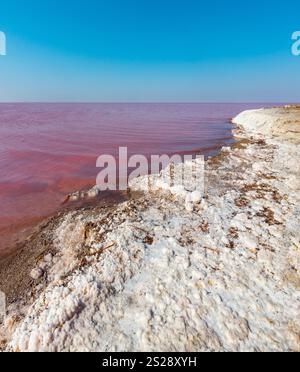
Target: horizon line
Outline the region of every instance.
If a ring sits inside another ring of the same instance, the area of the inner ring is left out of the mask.
[[[0,101],[0,104],[300,104],[300,102],[292,101]]]

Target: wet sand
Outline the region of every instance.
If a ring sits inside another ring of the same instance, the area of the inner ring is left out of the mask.
[[[18,241],[0,258],[0,288],[6,295],[8,304],[19,301],[24,302],[31,300],[27,296],[30,294],[32,289],[36,286],[36,282],[30,277],[30,272],[37,264],[40,258],[49,253],[54,253],[55,249],[53,246],[53,233],[56,228],[71,211],[80,211],[87,214],[92,213],[96,214],[107,209],[112,209],[119,204],[133,197],[131,194],[120,192],[104,192],[99,197],[88,200],[80,200],[77,202],[69,202],[61,206],[61,210],[49,217],[42,219],[42,221],[29,221],[26,229],[23,229],[23,235],[18,231]],[[45,277],[42,281],[46,284],[47,281]]]

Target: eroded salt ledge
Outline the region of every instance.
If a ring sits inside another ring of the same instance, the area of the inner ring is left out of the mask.
[[[131,188],[144,190],[146,185],[151,185],[151,192],[136,200],[126,202],[111,210],[104,210],[102,215],[79,211],[70,213],[54,233],[55,256],[48,255],[39,264],[42,274],[47,275],[48,285],[41,292],[33,293],[34,302],[18,310],[15,305],[11,307],[3,329],[6,339],[6,350],[17,351],[300,351],[300,243],[299,239],[300,191],[300,108],[288,107],[275,109],[248,111],[233,119],[238,126],[234,133],[241,142],[232,149],[224,149],[221,155],[206,163],[206,197],[200,201],[198,193],[180,189],[169,190],[158,177],[146,177],[133,181]]]

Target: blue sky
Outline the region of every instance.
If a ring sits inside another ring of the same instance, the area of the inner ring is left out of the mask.
[[[0,2],[0,30],[7,35],[7,56],[0,58],[0,101],[108,101],[127,102],[131,101],[220,102],[293,102],[300,101],[300,58],[291,54],[291,34],[300,28],[300,2],[287,0],[283,2],[260,0],[245,1],[153,0],[12,0]]]

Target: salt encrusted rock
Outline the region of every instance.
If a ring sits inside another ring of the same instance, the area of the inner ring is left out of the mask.
[[[44,275],[44,271],[39,267],[34,269],[30,272],[30,277],[35,280],[41,279],[40,278]]]
[[[50,253],[48,254],[44,257],[44,261],[47,263],[51,263],[53,259],[53,255]]]
[[[229,147],[224,147],[220,150],[223,152],[228,152],[226,153],[231,152],[231,148]]]
[[[194,203],[192,201],[191,193],[189,193],[186,195],[185,202],[185,208],[188,212],[192,212],[194,209]]]
[[[172,186],[170,190],[172,194],[180,197],[185,197],[186,193],[186,191],[183,185],[178,185],[176,186]]]
[[[186,201],[185,206],[186,211],[191,212],[194,210],[194,204],[191,202],[187,202]]]
[[[45,271],[48,265],[48,263],[43,260],[38,263],[38,268],[42,270],[43,271]]]
[[[90,198],[94,198],[98,196],[100,193],[101,192],[97,185],[87,191],[78,191],[71,194],[66,198],[66,202],[69,201],[77,201]]]
[[[200,204],[202,200],[203,196],[200,191],[195,191],[191,193],[191,202],[195,204]]]
[[[80,192],[76,192],[72,194],[71,194],[67,197],[67,201],[76,201],[80,200],[81,197]]]
[[[98,196],[100,193],[100,191],[98,187],[99,186],[95,186],[87,192],[87,197],[90,198],[94,198]]]

